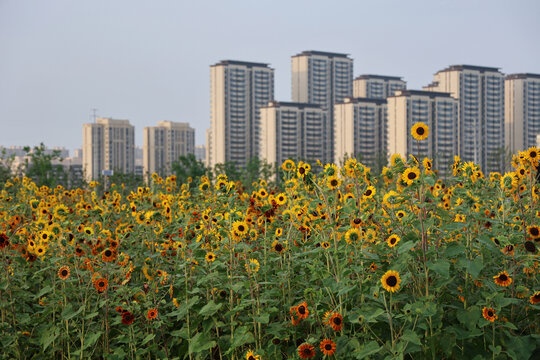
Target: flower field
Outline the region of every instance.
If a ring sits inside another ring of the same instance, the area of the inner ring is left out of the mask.
[[[221,175],[211,181],[206,176],[190,184],[177,184],[174,177],[163,179],[155,174],[149,186],[130,193],[117,184],[104,193],[95,182],[85,189],[40,188],[27,178],[16,178],[4,184],[0,196],[0,334],[1,358],[88,359],[92,358],[191,359],[465,359],[529,359],[540,346],[538,242],[540,238],[540,185],[535,181],[539,149],[531,148],[514,159],[515,172],[484,175],[476,165],[455,159],[450,179],[438,179],[429,159],[392,157],[392,164],[378,176],[352,158],[341,168],[329,164],[316,172],[307,163],[287,161],[282,165],[283,180],[277,185],[258,181],[251,191]]]

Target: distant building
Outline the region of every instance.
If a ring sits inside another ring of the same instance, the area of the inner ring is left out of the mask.
[[[195,148],[195,156],[196,160],[200,161],[204,163],[206,160],[206,149],[205,145],[196,145]]]
[[[104,170],[125,173],[134,173],[135,169],[134,136],[134,127],[130,124],[128,120],[117,120],[109,118],[98,118],[95,123],[83,124],[83,170],[87,180],[91,180],[99,178],[102,174]]]
[[[392,96],[396,90],[406,89],[406,83],[401,77],[377,75],[365,74],[354,79],[353,84],[353,97],[358,98],[385,99],[389,96]]]
[[[261,146],[260,157],[270,163],[279,166],[287,159],[301,160],[313,163],[320,159],[323,163],[331,161],[328,150],[325,146],[323,140],[327,126],[327,111],[317,105],[311,104],[270,101],[267,107],[261,107]]]
[[[211,167],[217,164],[228,162],[233,162],[237,165],[242,167],[246,165],[249,159],[258,155],[259,143],[259,128],[260,116],[259,109],[274,98],[274,70],[266,64],[229,60],[225,60],[211,66],[211,126],[210,133],[207,133],[207,165]]]
[[[183,123],[167,121],[160,121],[156,127],[145,127],[143,131],[143,142],[142,159],[143,173],[148,176],[155,172],[161,176],[168,176],[172,174],[172,163],[178,161],[180,156],[195,153],[195,130],[187,123]]]
[[[533,146],[537,146],[538,136],[540,133],[540,74],[533,74],[523,73],[508,75],[505,79],[505,145],[508,151],[514,154]]]
[[[388,97],[388,149],[389,155],[397,153],[405,157],[415,155],[420,162],[425,157],[432,158],[434,167],[442,175],[447,175],[455,157],[458,153],[458,144],[456,135],[458,126],[458,101],[447,93],[413,90],[397,90],[393,96]],[[411,137],[411,129],[417,122],[421,122],[429,127],[429,134],[427,139],[419,141]]]
[[[461,159],[466,162],[471,161],[480,165],[484,172],[502,171],[504,162],[504,76],[498,68],[466,65],[454,65],[435,73],[434,82],[423,89],[429,91],[446,92],[458,100],[458,148]]]
[[[333,144],[334,138],[333,134],[334,104],[343,102],[346,97],[351,97],[353,92],[352,88],[353,72],[353,60],[346,54],[335,53],[316,51],[305,51],[292,57],[292,101],[299,103],[306,103],[318,105],[329,114],[323,138],[324,148],[329,149],[328,157],[333,160],[333,154],[334,148]]]
[[[387,151],[387,106],[386,99],[350,98],[346,98],[344,102],[336,104],[334,110],[334,164],[341,164],[347,158],[354,157],[367,166],[380,170],[382,169],[382,164],[386,163]]]

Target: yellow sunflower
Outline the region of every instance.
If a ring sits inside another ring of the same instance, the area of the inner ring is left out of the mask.
[[[402,180],[408,184],[406,185],[412,185],[419,178],[420,174],[420,170],[416,166],[411,168],[407,168],[402,175]]]
[[[396,271],[390,270],[385,273],[381,279],[381,282],[383,286],[383,288],[389,292],[394,292],[398,290],[399,289],[401,280],[398,272]]]
[[[411,134],[415,140],[424,140],[428,137],[429,133],[429,127],[425,124],[421,122],[417,122],[412,128],[411,130]]]

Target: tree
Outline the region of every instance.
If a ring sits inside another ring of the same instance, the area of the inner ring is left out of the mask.
[[[6,154],[6,150],[2,148],[2,152],[0,154],[0,184],[3,184],[10,179],[11,179],[12,175],[12,170],[11,170],[14,159],[14,155],[8,156]]]
[[[176,177],[179,184],[187,183],[189,177],[191,177],[193,181],[190,186],[196,186],[201,176],[206,174],[208,170],[200,160],[197,160],[194,154],[189,154],[180,156],[178,161],[172,163],[172,170]]]
[[[62,161],[63,159],[60,155],[60,150],[54,150],[51,152],[47,152],[45,146],[42,142],[39,146],[34,146],[34,149],[27,146],[22,149],[26,152],[26,157],[23,171],[25,175],[30,178],[39,186],[44,186],[53,187],[60,183],[65,177],[64,170],[62,165],[53,165],[52,161],[57,160]]]

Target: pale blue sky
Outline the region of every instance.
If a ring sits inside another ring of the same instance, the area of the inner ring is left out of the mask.
[[[209,126],[209,66],[224,59],[230,59],[270,63],[275,70],[275,96],[277,100],[290,101],[290,56],[305,50],[316,50],[349,53],[354,60],[354,76],[366,73],[402,76],[410,88],[419,89],[432,80],[433,73],[451,64],[467,64],[500,67],[504,73],[528,72],[540,73],[540,1],[467,0],[397,1],[392,0],[356,1],[276,0],[272,1],[86,0],[0,0],[0,145],[35,145],[42,141],[48,146],[64,146],[72,150],[82,145],[82,124],[90,121],[91,109],[97,107],[99,116],[127,119],[136,127],[136,143],[141,146],[143,126],[154,126],[161,120],[188,122],[196,129],[196,144],[205,144],[205,131]]]

